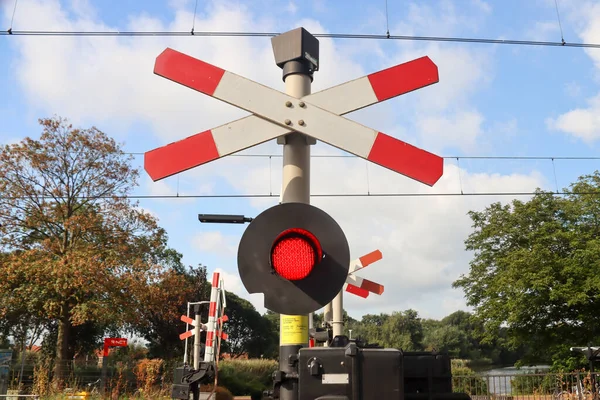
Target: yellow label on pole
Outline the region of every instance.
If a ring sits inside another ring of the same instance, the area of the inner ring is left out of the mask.
[[[280,345],[305,345],[308,341],[308,315],[281,315],[280,317]]]

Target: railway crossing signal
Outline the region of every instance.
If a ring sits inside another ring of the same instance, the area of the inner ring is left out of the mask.
[[[310,145],[318,140],[430,186],[434,185],[443,174],[443,158],[343,117],[348,113],[439,82],[437,66],[427,57],[422,57],[310,95],[313,72],[319,69],[318,39],[300,28],[272,38],[276,64],[282,68],[286,94],[169,48],[163,51],[156,59],[153,73],[252,113],[248,116],[144,153],[144,168],[154,182],[276,138],[283,144],[283,179],[281,204],[265,211],[252,221],[244,233],[238,251],[238,268],[243,282],[250,293],[264,292],[266,308],[281,313],[279,369],[274,377],[274,393],[283,400],[297,400],[303,374],[294,360],[304,357],[301,348],[308,343],[308,320],[305,315],[325,305],[346,285],[346,289],[359,288],[377,293],[383,289],[368,285],[351,271],[347,240],[338,224],[322,210],[307,204],[310,198]],[[198,381],[211,370],[205,357],[206,371],[196,371]],[[398,389],[388,392],[380,387],[380,391],[402,397]],[[323,393],[330,393],[327,383],[321,388]],[[361,379],[352,368],[352,379]],[[214,325],[213,318],[208,325],[211,332]],[[311,363],[310,375],[317,371]],[[316,398],[305,391],[306,398]],[[335,365],[340,365],[336,355]]]

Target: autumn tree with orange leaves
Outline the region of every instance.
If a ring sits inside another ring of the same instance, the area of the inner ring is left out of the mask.
[[[43,130],[39,140],[27,138],[18,143],[0,147],[0,251],[5,254],[0,261],[0,318],[22,311],[58,325],[54,380],[56,387],[62,386],[68,370],[68,361],[73,358],[72,328],[85,323],[141,328],[146,310],[156,310],[166,318],[171,318],[187,295],[173,264],[179,264],[181,255],[167,247],[167,236],[154,217],[139,208],[126,197],[137,184],[138,172],[130,166],[131,156],[126,156],[115,141],[96,128],[77,129],[61,118],[39,120]]]

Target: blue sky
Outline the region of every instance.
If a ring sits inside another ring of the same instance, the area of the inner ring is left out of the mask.
[[[598,156],[600,136],[600,50],[578,48],[422,42],[320,39],[322,66],[313,83],[313,92],[427,54],[439,67],[440,83],[347,116],[443,156]],[[59,115],[82,127],[94,125],[124,144],[125,151],[141,153],[247,115],[242,111],[152,74],[155,57],[168,46],[283,91],[280,70],[275,66],[269,38],[145,37],[68,37],[0,36],[0,143],[15,142],[26,136],[39,137],[38,118]],[[346,232],[355,258],[379,247],[385,258],[362,272],[364,277],[386,284],[385,294],[364,299],[345,296],[347,310],[352,316],[413,308],[424,316],[438,318],[465,306],[461,292],[451,289],[449,284],[468,269],[469,256],[462,243],[471,230],[467,210],[481,209],[494,200],[510,201],[510,197],[462,197],[417,198],[316,198],[312,201],[337,219]],[[559,189],[565,187],[578,176],[600,168],[600,161],[551,161],[511,160],[446,160],[444,177],[432,189],[355,158],[314,158],[312,166],[312,193],[418,192],[529,192],[538,187],[555,190],[554,168]],[[461,0],[432,1],[388,1],[390,34],[561,41],[554,0],[508,1]],[[268,0],[242,1],[198,1],[195,30],[281,32],[303,26],[313,33],[386,33],[385,1]],[[260,296],[248,296],[237,276],[236,251],[244,226],[200,225],[197,213],[233,213],[254,216],[279,199],[180,199],[141,199],[140,206],[156,215],[169,234],[171,246],[183,253],[186,264],[201,264],[224,271],[228,288],[251,301],[262,311]],[[18,0],[12,28],[16,30],[191,30],[195,1]],[[141,155],[134,160],[142,172],[136,194],[252,194],[280,193],[281,157],[228,157],[153,184],[143,170]],[[558,3],[565,41],[600,43],[600,5],[583,1]],[[13,0],[0,0],[1,29],[8,29],[15,4]],[[281,147],[272,142],[248,150],[243,153],[281,155]],[[342,155],[338,150],[318,143],[312,154]]]

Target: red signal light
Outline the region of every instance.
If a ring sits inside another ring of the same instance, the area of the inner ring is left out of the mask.
[[[271,264],[274,270],[283,278],[291,281],[303,279],[309,275],[316,264],[321,260],[323,253],[321,246],[317,238],[313,234],[306,230],[298,228],[292,228],[284,231],[276,238],[271,251]]]

